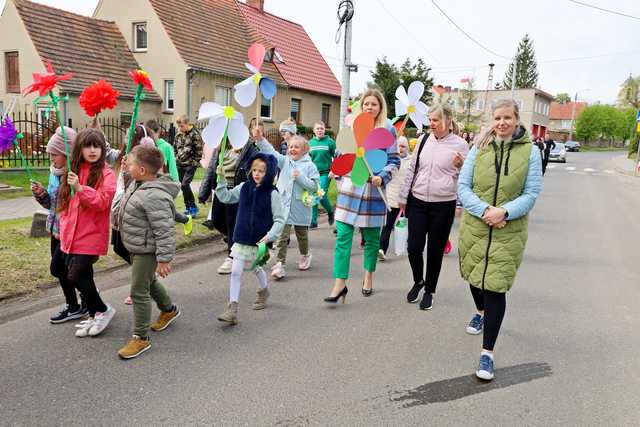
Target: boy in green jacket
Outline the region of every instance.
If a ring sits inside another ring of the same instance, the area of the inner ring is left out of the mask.
[[[333,225],[334,221],[334,210],[328,198],[328,191],[330,182],[329,175],[330,170],[333,160],[336,156],[336,144],[334,140],[325,134],[326,130],[325,125],[321,120],[314,124],[314,135],[316,136],[309,141],[310,149],[309,153],[313,162],[319,171],[320,177],[320,186],[324,192],[324,194],[320,202],[328,214],[329,226]],[[317,228],[318,207],[314,204],[312,213],[311,228]]]

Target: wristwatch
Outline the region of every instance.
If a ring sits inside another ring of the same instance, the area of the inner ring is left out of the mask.
[[[507,219],[509,215],[508,211],[504,208],[502,209],[505,211],[504,216],[505,221]]]

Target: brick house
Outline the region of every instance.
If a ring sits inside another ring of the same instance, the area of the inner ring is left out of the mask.
[[[565,141],[568,140],[571,130],[575,131],[575,122],[588,105],[586,102],[572,102],[562,103],[552,102],[550,113],[550,130],[551,138],[561,141]]]
[[[262,99],[261,116],[270,127],[292,116],[298,123],[309,126],[321,119],[337,129],[339,120],[340,84],[302,26],[264,11],[264,1],[249,0],[247,4],[234,0],[186,0],[179,2],[167,0],[100,0],[93,17],[113,21],[125,37],[135,58],[148,73],[164,99],[163,114],[172,121],[179,115],[186,114],[194,120],[201,103],[212,100],[223,105],[232,105],[244,114],[246,122],[257,113],[255,107],[241,108],[233,98],[233,86],[250,75],[243,65],[247,60],[247,49],[254,42],[262,43],[267,48],[262,73],[276,81],[277,95],[270,101]]]

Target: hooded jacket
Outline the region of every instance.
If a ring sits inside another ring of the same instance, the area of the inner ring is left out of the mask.
[[[169,263],[175,255],[175,209],[174,200],[180,190],[180,185],[174,181],[167,175],[161,175],[155,181],[132,182],[127,189],[120,204],[118,215],[118,225],[124,245],[131,254],[155,254],[158,262]]]

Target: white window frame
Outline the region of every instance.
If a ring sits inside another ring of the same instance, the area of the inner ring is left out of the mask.
[[[214,98],[215,102],[222,106],[230,106],[231,104],[231,88],[224,86],[219,85],[221,86],[216,86],[215,89]],[[219,99],[218,92],[220,90],[225,92],[224,96],[226,98],[223,100]]]
[[[475,104],[476,110],[480,111],[484,111],[484,98],[477,98]]]
[[[302,99],[300,98],[296,98],[292,97],[291,99],[290,106],[290,117],[294,119],[294,121],[298,124],[302,123],[301,122],[302,103]],[[294,102],[298,102],[298,110],[296,111],[297,115],[297,118],[293,118],[293,117],[292,113],[294,112],[293,109]]]
[[[271,100],[265,100],[267,99],[261,94],[260,118],[263,119],[271,120],[273,115],[273,102],[274,98],[269,99]],[[269,109],[269,116],[266,116],[262,114],[262,107],[265,107],[266,105],[263,101],[268,101]]]
[[[148,48],[149,41],[148,24],[146,21],[141,21],[139,22],[135,22],[132,24],[133,36],[133,52],[147,52]],[[146,46],[143,48],[138,46],[137,27],[143,25],[144,25],[145,31],[147,35],[146,42]]]
[[[175,108],[175,81],[172,79],[164,80],[164,112],[174,112]],[[173,86],[172,87],[171,92],[169,89],[169,85]],[[169,104],[170,100],[173,104],[171,107]],[[172,92],[173,97],[169,96]]]

